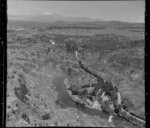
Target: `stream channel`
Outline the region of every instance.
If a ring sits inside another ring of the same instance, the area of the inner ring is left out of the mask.
[[[79,105],[75,105],[77,104],[73,101],[72,101],[70,97],[67,93],[63,84],[64,84],[64,82],[65,76],[60,76],[55,78],[54,77],[53,81],[52,81],[55,87],[55,89],[58,93],[58,97],[63,107],[66,108],[70,107],[78,109],[78,110],[83,112],[92,116],[96,116],[95,115],[99,116],[104,119],[108,119],[109,117],[109,115],[101,111],[92,109],[85,107],[80,107]],[[113,122],[116,127],[131,128],[137,128],[137,126],[133,125],[122,118],[116,116],[116,117],[113,118]]]

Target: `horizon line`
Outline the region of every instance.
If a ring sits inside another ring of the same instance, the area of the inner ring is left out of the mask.
[[[37,15],[22,15],[20,14],[18,15],[7,13],[7,18],[11,20],[14,19],[18,20],[17,19],[22,19],[27,20],[31,21],[31,19],[27,19],[29,18],[23,16],[29,16],[31,18],[33,17],[31,16],[35,17],[36,16],[43,16],[41,15],[49,16],[58,15],[56,16],[61,16],[69,18],[77,18],[78,19],[83,18],[91,20],[96,20],[94,21],[82,21],[85,22],[101,22],[99,21],[108,22],[119,22],[134,23],[145,23],[145,21],[143,22],[127,21],[117,20],[111,19],[113,20],[107,20],[98,18],[84,17],[79,17],[67,16],[59,14],[54,13],[48,14],[43,14],[45,13]],[[12,16],[17,16],[19,17],[15,18]],[[63,19],[62,22],[66,22],[68,21],[63,21]],[[57,20],[57,21],[61,21],[61,20]],[[25,17],[23,18],[20,17]],[[12,17],[10,17],[11,15]],[[36,22],[38,22],[37,20]]]

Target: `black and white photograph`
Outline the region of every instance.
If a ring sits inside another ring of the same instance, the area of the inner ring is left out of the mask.
[[[145,99],[145,62],[144,58],[145,54],[145,0],[119,1],[70,1],[26,0],[7,0],[7,77],[6,108],[6,127],[68,127],[97,127],[136,128],[146,128]]]

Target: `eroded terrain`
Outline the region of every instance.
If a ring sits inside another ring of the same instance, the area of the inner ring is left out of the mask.
[[[8,56],[7,61],[8,66],[7,83],[7,120],[6,125],[9,126],[78,126],[107,127],[115,127],[116,123],[112,122],[108,122],[108,119],[97,115],[91,115],[75,107],[64,105],[58,95],[59,95],[53,80],[58,77],[63,76],[67,77],[69,79],[70,85],[79,86],[95,83],[96,79],[82,70],[78,64],[74,51],[79,50],[82,59],[87,66],[102,76],[106,80],[110,81],[116,85],[124,98],[130,99],[131,104],[127,104],[127,110],[143,118],[145,117],[145,101],[144,68],[144,37],[140,36],[139,32],[132,29],[130,31],[122,27],[118,28],[114,33],[114,29],[108,28],[112,30],[110,31],[95,29],[80,28],[76,29],[72,28],[54,28],[55,30],[49,28],[45,29],[26,27],[8,27],[8,44],[7,52]],[[135,127],[131,125],[125,125],[126,123],[120,126]],[[118,34],[118,31],[122,31],[122,33]],[[130,32],[134,34],[129,36]],[[86,30],[86,34],[82,32]]]

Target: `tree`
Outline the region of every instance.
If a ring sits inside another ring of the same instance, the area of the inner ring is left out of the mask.
[[[69,52],[73,52],[77,50],[78,49],[77,45],[75,41],[68,41],[70,42],[66,42],[66,50]]]
[[[93,94],[91,95],[95,96],[96,96],[96,95],[99,90],[100,88],[101,90],[101,86],[98,84],[96,84],[95,88],[93,90]]]
[[[70,88],[70,89],[74,95],[78,95],[80,91],[79,89],[80,88],[74,85],[73,84]]]
[[[88,93],[87,89],[85,89],[84,88],[83,93],[84,96],[88,95]]]
[[[22,74],[17,75],[19,76],[18,80],[20,87],[15,87],[14,89],[14,93],[18,99],[24,103],[28,103],[29,101],[29,97],[28,99],[27,94],[29,94],[29,91],[27,87],[26,86],[25,76]]]
[[[113,113],[113,109],[111,109],[110,105],[110,101],[106,101],[101,103],[101,107],[104,112],[109,113],[107,114]]]
[[[71,75],[72,70],[71,69],[69,66],[68,71],[68,75]]]
[[[47,113],[43,115],[42,118],[43,120],[47,120],[50,119],[50,115],[51,114]]]
[[[114,88],[111,82],[107,81],[103,84],[105,84],[104,91],[107,93],[105,94],[112,95]]]

